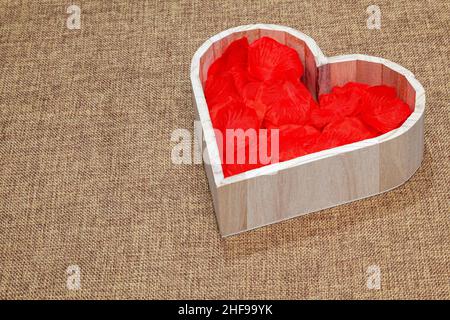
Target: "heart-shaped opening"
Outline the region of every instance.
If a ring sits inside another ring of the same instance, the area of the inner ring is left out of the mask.
[[[254,176],[273,173],[293,165],[346,151],[379,142],[395,134],[398,129],[379,136],[375,139],[360,141],[340,147],[329,149],[299,157],[291,160],[270,165],[225,178],[223,173],[217,144],[215,140],[210,117],[203,92],[205,87],[209,69],[213,62],[221,56],[229,45],[235,41],[244,37],[251,43],[263,37],[269,37],[295,50],[299,57],[304,68],[301,81],[316,100],[320,95],[330,92],[333,87],[342,86],[349,82],[363,83],[371,86],[384,85],[395,88],[398,97],[407,103],[412,113],[415,109],[417,83],[411,83],[412,75],[405,69],[388,61],[379,58],[357,55],[326,58],[312,39],[297,31],[288,28],[272,26],[266,29],[263,27],[251,26],[247,29],[228,30],[208,40],[199,50],[193,60],[192,76],[198,77],[201,87],[201,92],[195,93],[196,102],[203,102],[198,111],[204,130],[206,144],[209,148],[208,153],[213,170],[216,183],[223,184],[230,183]],[[198,58],[198,67],[194,62]]]

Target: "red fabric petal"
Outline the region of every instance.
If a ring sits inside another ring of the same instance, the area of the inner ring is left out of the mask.
[[[225,106],[228,106],[222,109],[217,112],[215,116],[211,118],[214,128],[218,129],[223,132],[227,129],[241,129],[245,130],[249,129],[253,129],[257,130],[259,127],[259,123],[257,115],[254,109],[246,107],[241,101],[233,100]]]
[[[249,148],[250,139],[246,137],[244,137],[243,143],[233,136],[234,141],[227,141],[227,129],[234,129],[232,130],[242,129],[244,133],[249,129],[254,130],[256,136],[259,128],[259,121],[254,109],[246,107],[242,102],[234,100],[221,108],[215,113],[211,113],[211,118],[214,128],[218,129],[223,134],[220,138],[216,136],[223,167],[224,175],[228,176],[249,170],[260,166],[259,162],[250,163]],[[244,152],[245,157],[243,162],[238,161],[239,151]],[[231,161],[227,161],[230,156],[233,160]],[[228,156],[230,152],[232,155]]]
[[[265,115],[270,103],[271,102],[267,100],[266,93],[268,89],[266,84],[263,82],[249,82],[245,87],[242,94],[244,103],[249,107],[253,108],[255,110],[259,120],[261,125],[265,116]]]
[[[364,108],[361,114],[361,119],[368,125],[380,132],[385,133],[397,128],[402,125],[412,112],[407,104],[394,95],[395,89],[390,89],[385,86],[376,86],[378,87],[373,87],[367,90],[367,92],[363,97]]]
[[[236,138],[233,150],[230,146],[224,145],[224,151],[222,159],[222,166],[225,178],[226,177],[237,174],[250,170],[255,169],[262,166],[259,160],[258,153],[258,139],[255,141],[246,140],[244,146],[237,143]],[[227,155],[230,151],[232,154],[231,163]],[[249,155],[252,154],[252,157]]]
[[[209,109],[211,109],[217,104],[222,104],[230,99],[230,98],[238,100],[240,99],[239,94],[235,87],[233,78],[229,73],[224,75],[213,75],[208,78],[205,85],[205,96]]]
[[[360,92],[366,90],[368,87],[369,89],[369,85],[363,83],[353,82],[347,82],[344,86],[340,87],[341,86],[336,86],[332,88],[332,92],[335,93],[343,93],[355,90]]]
[[[268,37],[263,37],[250,44],[248,52],[248,69],[250,76],[261,81],[288,79],[298,82],[303,73],[303,67],[297,52],[293,49],[274,40]]]
[[[248,59],[248,49],[249,45],[246,37],[233,41],[226,49],[222,56],[213,62],[213,63],[208,70],[208,80],[212,77],[231,77],[233,81],[235,91],[242,95],[242,90],[249,80],[248,79],[247,63]]]
[[[323,130],[321,136],[317,140],[316,145],[311,149],[315,152],[359,141],[375,137],[377,133],[367,126],[357,117],[346,117],[342,119],[329,124]]]
[[[243,91],[245,87],[249,81],[248,73],[246,69],[238,67],[232,67],[228,73],[232,76],[236,90],[242,97]]]
[[[213,122],[216,121],[218,112],[229,107],[233,107],[234,105],[239,104],[241,103],[241,99],[230,96],[227,96],[226,98],[210,107],[209,111],[210,113],[210,117]]]
[[[341,91],[335,92],[328,94],[322,94],[319,99],[320,108],[329,110],[339,114],[343,116],[347,116],[356,115],[359,111],[362,92],[357,88],[352,88]]]
[[[309,120],[311,109],[318,107],[307,88],[301,82],[295,82],[285,81],[283,82],[278,82],[270,86],[267,90],[265,99],[270,102],[270,106],[267,110],[263,125],[268,128],[277,127],[287,124],[305,124]]]
[[[222,167],[224,175],[225,178],[231,176],[255,169],[262,166],[260,163],[252,164],[244,163],[246,164],[223,164]]]
[[[257,133],[257,140],[252,140],[252,144],[249,139],[244,146],[235,144],[235,148],[233,151],[233,159],[232,163],[225,162],[227,161],[226,155],[223,159],[222,165],[224,174],[225,177],[251,170],[272,163],[279,162],[279,147],[280,142],[279,137],[279,131],[275,135],[271,130],[263,129],[259,129]],[[244,163],[239,163],[238,155],[239,151],[246,155],[245,156]],[[274,149],[271,148],[273,144]]]
[[[208,78],[212,75],[214,75],[228,72],[233,68],[247,69],[248,54],[248,50],[249,46],[247,37],[242,38],[234,41],[227,47],[222,56],[215,60],[208,70]]]
[[[311,117],[310,115],[311,123],[311,124],[315,126],[317,128],[321,129],[326,126],[326,125],[335,121],[342,119],[342,116],[338,113],[331,109],[319,108],[313,108],[311,111]]]
[[[280,127],[279,138],[279,161],[284,161],[292,159],[309,153],[314,145],[317,139],[321,133],[315,128],[311,126],[291,125],[285,125]]]
[[[368,85],[350,82],[342,87],[334,87],[330,93],[320,95],[319,100],[320,107],[312,110],[311,119],[312,124],[318,128],[323,128],[328,124],[348,116],[354,116],[360,113],[362,106],[361,101],[365,91],[368,87]]]
[[[369,93],[374,94],[379,96],[383,96],[391,98],[396,98],[397,96],[396,90],[394,87],[390,87],[385,85],[379,85],[377,86],[373,86],[367,89],[366,91]]]

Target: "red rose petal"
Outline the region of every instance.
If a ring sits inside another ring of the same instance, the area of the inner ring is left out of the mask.
[[[367,126],[357,117],[346,117],[342,119],[329,124],[324,129],[321,135],[317,140],[316,145],[312,148],[314,152],[331,148],[375,137],[377,133]]]
[[[321,108],[313,108],[311,111],[310,120],[311,118],[311,124],[320,129],[324,127],[328,124],[338,120],[342,119],[342,116],[333,110],[329,109]]]
[[[273,101],[267,111],[264,121],[264,126],[268,128],[281,126],[287,124],[305,124],[309,120],[311,109],[318,107],[307,88],[302,83],[298,82],[296,83],[288,81],[274,83],[268,88],[266,93],[267,101]]]
[[[298,82],[303,73],[303,67],[297,52],[293,49],[270,38],[266,37],[262,37],[251,44],[248,50],[248,69],[250,76],[261,81],[288,79]]]
[[[364,96],[363,99],[364,108],[360,118],[368,125],[380,132],[385,133],[397,128],[402,125],[412,112],[407,104],[393,95],[393,91],[377,86],[369,89]]]
[[[378,95],[379,96],[383,96],[391,98],[395,98],[397,97],[396,90],[394,87],[390,87],[385,85],[379,85],[377,86],[373,86],[367,89],[366,91],[372,94]]]
[[[369,85],[363,83],[353,82],[347,82],[344,86],[340,87],[341,86],[336,86],[332,88],[332,92],[335,93],[345,93],[350,91],[355,90],[360,92],[365,90],[370,87],[369,86]]]
[[[227,47],[222,56],[215,60],[208,70],[208,78],[212,75],[214,75],[228,72],[233,68],[247,69],[248,54],[248,50],[249,46],[247,37],[242,38],[234,41]]]
[[[240,145],[235,142],[235,146],[233,153],[232,162],[227,162],[226,155],[223,159],[223,168],[224,176],[226,177],[244,172],[261,167],[261,166],[278,161],[278,153],[276,158],[273,158],[271,151],[271,136],[269,130],[262,131],[258,129],[256,141],[246,140],[245,145]],[[246,156],[242,160],[242,155]],[[241,155],[238,155],[240,151]]]
[[[212,109],[214,105],[218,104],[222,104],[227,101],[231,98],[239,100],[239,96],[238,92],[235,87],[233,78],[229,73],[224,75],[213,75],[208,78],[205,85],[205,96],[209,109]]]
[[[360,113],[362,108],[361,101],[363,95],[368,86],[364,84],[350,82],[342,87],[334,87],[330,93],[320,95],[319,102],[320,107],[311,111],[311,123],[318,128],[322,128],[328,124],[348,116],[354,116]]]
[[[248,58],[248,41],[246,37],[242,38],[232,42],[226,49],[222,56],[213,62],[213,63],[208,70],[208,81],[211,77],[218,76],[231,76],[236,91],[241,94],[244,87],[248,80],[247,64]]]
[[[223,100],[215,104],[211,107],[209,108],[210,116],[210,117],[212,121],[216,121],[218,112],[225,108],[230,107],[228,106],[233,107],[234,105],[239,104],[241,103],[241,99],[230,96],[228,96],[224,99],[220,99]]]
[[[285,125],[280,127],[279,138],[279,161],[284,161],[298,157],[309,153],[311,149],[314,145],[316,140],[321,134],[317,129],[311,126],[291,125]]]
[[[244,133],[249,129],[254,130],[256,137],[259,127],[259,121],[254,109],[246,107],[242,102],[234,100],[233,101],[220,109],[215,113],[211,113],[211,118],[214,128],[219,130],[222,134],[221,137],[216,135],[219,151],[222,161],[222,166],[227,175],[232,173],[234,174],[248,170],[252,167],[259,165],[257,162],[253,164],[249,164],[249,138],[244,136],[242,141],[238,140],[238,137],[233,136],[234,141],[227,141],[227,129],[237,130],[238,129],[242,129]],[[246,148],[243,151],[245,155],[245,161],[238,161],[239,151],[240,149],[242,152],[242,148]],[[230,157],[234,161],[229,161]]]
[[[238,144],[235,138],[234,144],[234,148],[230,150],[230,146],[224,148],[225,150],[224,155],[222,159],[222,166],[225,178],[226,177],[237,174],[261,167],[262,165],[259,160],[258,155],[258,141],[251,141],[246,139],[245,144]],[[232,153],[231,160],[227,155],[230,151]],[[252,157],[250,156],[252,153]]]
[[[235,147],[233,155],[233,162],[231,163],[224,161],[222,166],[225,177],[251,170],[272,163],[279,162],[280,153],[279,151],[280,143],[279,136],[280,132],[275,133],[270,130],[264,129],[258,129],[256,142],[250,143],[249,139],[244,146],[235,144]],[[244,153],[245,155],[244,163],[239,163],[238,156],[239,151]],[[224,157],[225,161],[228,158]],[[276,154],[272,153],[276,151]],[[307,133],[310,132],[306,130]]]
[[[320,108],[332,111],[335,113],[338,113],[343,116],[348,116],[355,115],[359,112],[361,97],[361,92],[356,88],[354,89],[350,89],[343,91],[338,92],[340,93],[335,92],[327,94],[322,94],[319,98]]]
[[[245,87],[242,94],[244,103],[249,107],[253,108],[256,112],[261,125],[264,118],[270,102],[267,99],[265,94],[267,91],[267,85],[263,82],[249,82]]]
[[[246,69],[241,68],[237,67],[232,67],[228,73],[232,76],[236,90],[242,97],[243,91],[245,87],[249,81],[248,73]]]
[[[214,128],[218,129],[223,132],[227,129],[241,129],[245,130],[249,129],[253,129],[257,130],[259,127],[259,123],[257,115],[254,109],[247,107],[243,103],[239,101],[234,100],[230,103],[228,103],[226,108],[219,110],[215,116],[211,118]]]

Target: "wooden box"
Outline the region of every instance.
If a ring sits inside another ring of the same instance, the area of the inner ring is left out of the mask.
[[[207,40],[197,51],[192,59],[191,76],[197,120],[201,122],[203,133],[202,143],[204,158],[204,164],[208,179],[221,236],[227,236],[320,210],[382,193],[403,184],[411,177],[421,164],[423,153],[423,143],[425,96],[424,89],[411,72],[397,64],[381,58],[357,54],[329,57],[325,57],[313,39],[294,29],[282,26],[257,24],[237,27],[222,32]],[[372,85],[383,84],[395,87],[400,98],[408,104],[413,112],[401,127],[378,137],[307,155],[284,162],[272,164],[233,176],[224,178],[220,161],[219,152],[203,91],[208,68],[215,59],[219,57],[231,42],[246,35],[251,42],[263,36],[269,36],[295,49],[298,53],[305,68],[302,80],[316,98],[320,94],[329,92],[333,86],[342,85],[349,81],[356,81]]]

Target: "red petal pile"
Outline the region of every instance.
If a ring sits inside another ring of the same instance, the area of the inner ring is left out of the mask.
[[[267,164],[271,162],[284,161],[315,152],[375,137],[399,127],[412,112],[407,104],[398,98],[395,88],[382,85],[370,86],[360,83],[349,82],[342,87],[334,87],[330,93],[320,95],[318,104],[300,79],[304,72],[302,64],[296,51],[268,37],[263,37],[250,44],[245,37],[231,43],[222,55],[209,67],[205,88],[205,94],[212,122],[215,129],[225,177],[247,171]]]

